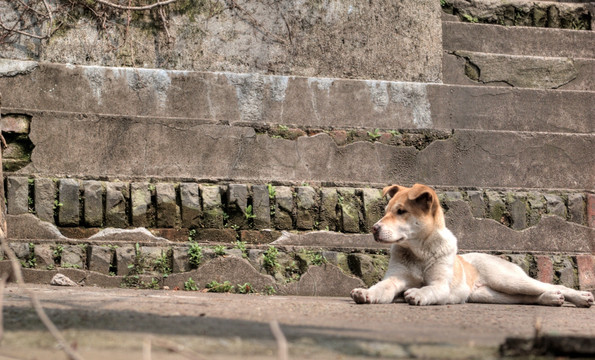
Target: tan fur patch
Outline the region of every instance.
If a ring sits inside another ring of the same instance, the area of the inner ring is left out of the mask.
[[[463,259],[461,256],[457,255],[457,261],[455,263],[460,265],[464,271],[466,278],[466,282],[470,289],[473,289],[476,282],[478,278],[478,273],[476,268],[472,265]],[[455,267],[455,277],[456,275],[456,265]]]

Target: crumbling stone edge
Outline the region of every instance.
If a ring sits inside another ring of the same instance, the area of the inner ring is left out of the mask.
[[[351,289],[360,286],[371,286],[382,278],[386,270],[389,256],[388,249],[342,248],[328,248],[301,246],[250,245],[240,241],[233,244],[208,244],[195,242],[158,244],[154,243],[107,242],[81,243],[62,241],[33,243],[21,240],[12,240],[10,246],[22,263],[26,282],[49,284],[52,277],[58,273],[64,274],[78,284],[87,286],[220,291],[228,292],[320,296],[348,296]],[[529,275],[541,281],[563,285],[573,288],[595,291],[595,254],[572,254],[491,252],[520,266]],[[1,270],[11,272],[9,261],[0,261]]]
[[[251,243],[267,243],[279,236],[279,231],[288,230],[308,231],[323,230],[347,233],[368,233],[372,225],[382,216],[386,202],[379,188],[338,187],[303,184],[291,186],[268,184],[212,184],[187,181],[173,182],[151,181],[108,181],[70,178],[51,178],[8,175],[5,180],[8,215],[33,214],[41,220],[57,225],[68,237],[86,238],[105,227],[123,228],[142,227],[158,230],[162,236],[171,240],[186,240],[190,232],[195,231],[197,236],[219,237],[220,242],[234,241],[238,238]],[[437,189],[437,191],[448,216],[448,204],[452,201],[464,201],[470,207],[473,217],[494,220],[514,230],[522,230],[535,225],[545,216],[555,215],[573,224],[588,226],[587,203],[595,194],[575,191],[472,189]],[[261,230],[271,230],[267,234]]]

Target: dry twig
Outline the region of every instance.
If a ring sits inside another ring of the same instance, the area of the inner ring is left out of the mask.
[[[147,347],[150,352],[151,346],[153,344],[169,351],[179,354],[184,357],[191,360],[202,360],[206,359],[206,358],[195,352],[191,350],[187,349],[182,345],[168,340],[149,337],[144,341],[148,343]],[[150,353],[149,353],[147,359],[145,356],[144,360],[150,360]]]
[[[26,291],[35,310],[39,318],[59,344],[62,349],[71,360],[82,360],[83,358],[70,346],[45,312],[39,300],[34,292],[28,289],[26,289],[19,262],[16,256],[12,250],[8,245],[6,238],[4,229],[7,227],[4,221],[3,229],[0,229],[0,240],[3,251],[10,258],[14,276],[19,286]]]
[[[133,11],[148,10],[153,9],[153,8],[167,5],[175,2],[178,0],[168,0],[161,2],[157,2],[153,4],[142,6],[126,6],[115,4],[105,0],[96,0],[98,3],[118,9],[123,10],[135,10]]]
[[[272,333],[276,340],[278,349],[278,356],[279,360],[288,360],[288,346],[287,341],[281,329],[277,320],[274,320],[269,323]]]

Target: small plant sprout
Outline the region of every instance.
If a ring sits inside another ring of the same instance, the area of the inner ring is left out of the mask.
[[[247,283],[242,284],[244,285],[238,284],[236,287],[236,292],[240,294],[247,294],[254,293],[254,290],[251,284],[247,282]]]
[[[198,291],[198,284],[191,278],[188,279],[188,280],[184,282],[184,290],[187,291]]]
[[[270,285],[266,287],[265,288],[263,292],[266,295],[275,295],[276,293],[276,292],[275,288],[271,285]]]
[[[232,291],[234,287],[229,281],[225,281],[222,283],[220,283],[215,280],[214,280],[209,283],[206,286],[209,292],[224,293]]]
[[[371,132],[369,130],[367,133],[370,139],[370,141],[374,142],[374,141],[378,140],[381,136],[379,129],[375,129],[375,130]]]
[[[263,258],[263,265],[266,270],[270,273],[272,273],[276,270],[279,265],[277,261],[278,250],[273,246],[269,246],[269,247],[265,252]]]
[[[222,256],[226,255],[226,247],[222,245],[217,245],[214,247],[214,251],[217,256]]]
[[[188,233],[188,241],[192,242],[193,240],[194,242],[197,234],[196,229],[190,229]]]
[[[246,208],[245,212],[245,216],[246,220],[250,220],[255,218],[257,216],[253,214],[253,209],[252,205],[248,205]]]
[[[273,200],[276,196],[276,191],[275,187],[271,184],[267,184],[268,193],[269,195],[269,199]]]
[[[202,248],[199,244],[195,243],[191,243],[188,252],[190,266],[195,268],[199,266],[203,257]]]
[[[238,240],[237,240],[235,244],[235,248],[240,250],[242,253],[242,257],[245,258],[247,257],[247,253],[246,242]]]

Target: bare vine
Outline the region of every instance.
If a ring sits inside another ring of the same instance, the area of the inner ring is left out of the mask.
[[[0,0],[0,6],[3,2],[9,11],[0,11],[0,46],[14,43],[21,40],[20,36],[43,42],[49,40],[56,32],[72,23],[76,19],[72,14],[82,10],[96,20],[99,28],[105,31],[110,26],[124,26],[125,42],[129,41],[129,29],[134,13],[151,12],[155,18],[158,18],[169,43],[173,38],[170,31],[169,13],[172,7],[178,0],[52,0]],[[268,31],[253,15],[235,0],[210,0],[209,4],[216,4],[218,9],[226,9],[259,31],[269,40],[285,45],[292,42],[291,32],[284,16],[280,13],[288,32],[288,39],[282,37]],[[125,15],[125,22],[119,21],[117,17]],[[215,16],[209,10],[209,16]]]

